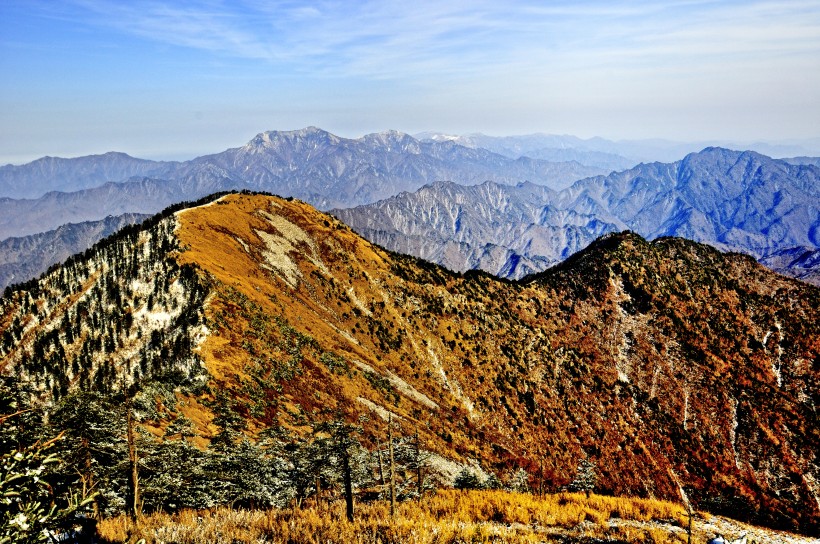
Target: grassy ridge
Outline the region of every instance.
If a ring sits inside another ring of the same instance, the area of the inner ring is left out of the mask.
[[[391,521],[388,503],[380,501],[359,505],[354,523],[345,521],[343,502],[339,501],[297,509],[245,511],[222,508],[205,511],[182,511],[172,515],[159,513],[144,517],[135,525],[125,515],[100,522],[98,531],[102,542],[133,542],[143,537],[147,543],[173,542],[180,543],[255,542],[278,543],[308,542],[323,543],[396,543],[421,544],[468,542],[499,542],[518,543],[579,541],[596,538],[612,542],[685,542],[686,513],[680,505],[656,500],[620,498],[605,496],[562,493],[543,497],[502,491],[465,491],[443,490],[418,502],[407,501],[397,505],[396,514]]]

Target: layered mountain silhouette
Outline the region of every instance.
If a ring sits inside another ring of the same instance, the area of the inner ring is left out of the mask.
[[[383,442],[388,418],[410,434],[417,432],[443,482],[452,481],[453,471],[468,464],[499,475],[522,468],[555,491],[570,482],[581,459],[597,464],[599,492],[682,500],[683,493],[700,508],[816,535],[820,529],[820,427],[816,413],[820,389],[820,289],[776,275],[746,256],[722,253],[709,246],[667,236],[650,243],[633,232],[606,235],[552,269],[521,282],[501,280],[482,273],[457,274],[431,263],[385,251],[360,237],[342,223],[304,203],[264,195],[230,194],[184,209],[177,208],[122,231],[25,286],[7,290],[0,302],[0,374],[17,376],[45,404],[78,389],[111,394],[145,380],[171,380],[176,412],[159,410],[145,425],[158,430],[182,414],[196,427],[192,441],[204,447],[218,430],[212,409],[215,391],[232,400],[227,409],[244,421],[248,438],[283,425],[298,433],[307,423],[341,416],[350,423],[363,424],[364,445]],[[541,188],[529,187],[531,198],[541,198]]]
[[[492,136],[479,133],[457,135],[434,132],[426,132],[415,135],[420,140],[451,141],[467,147],[487,149],[513,159],[523,156],[553,160],[576,160],[584,164],[620,171],[635,166],[640,163],[663,162],[673,162],[690,153],[709,147],[719,147],[750,150],[774,157],[795,157],[794,162],[818,161],[810,156],[820,152],[820,139],[772,143],[756,142],[706,141],[698,142],[679,142],[661,139],[626,140],[614,141],[599,137],[585,139],[574,136],[539,133],[509,136]]]
[[[483,149],[472,149],[449,142],[421,142],[405,134],[393,131],[367,135],[358,139],[341,138],[314,127],[296,131],[262,133],[241,147],[179,163],[154,163],[115,153],[71,159],[44,158],[26,165],[0,167],[0,239],[49,231],[62,224],[96,220],[124,213],[155,213],[176,202],[194,200],[217,191],[251,189],[301,198],[320,208],[357,205],[372,202],[443,179],[469,185],[491,180],[501,183],[515,183],[526,180],[545,185],[562,186],[587,176],[602,173],[602,169],[571,162],[552,162],[524,157],[515,160]]]
[[[751,152],[741,152],[709,147],[678,162],[643,164],[625,171],[581,180],[559,193],[525,183],[510,187],[487,182],[479,187],[464,187],[450,183],[438,183],[370,205],[332,212],[367,238],[388,248],[435,261],[457,271],[479,268],[501,276],[518,278],[553,265],[586,246],[603,233],[629,229],[649,239],[667,236],[678,236],[713,245],[721,250],[744,252],[789,274],[791,261],[771,257],[798,247],[810,252],[820,248],[820,169],[812,164],[793,164]],[[809,280],[812,276],[795,265],[794,275]]]
[[[101,239],[111,235],[126,226],[141,222],[150,215],[127,213],[116,216],[110,216],[102,220],[79,223],[68,223],[48,232],[22,237],[14,237],[0,241],[0,288],[4,288],[8,285],[27,281],[41,274],[53,265],[61,263],[76,253],[81,253]]]
[[[96,187],[111,181],[119,181],[138,176],[156,176],[161,177],[173,171],[179,164],[172,162],[160,162],[134,158],[124,153],[111,152],[100,155],[93,155],[76,158],[45,157],[23,165],[10,165],[0,166],[0,197],[19,199],[36,199],[51,191],[71,192]]]
[[[44,158],[24,166],[0,166],[0,217],[0,269],[0,287],[32,278],[80,247],[80,238],[90,247],[105,231],[86,227],[82,237],[64,236],[74,229],[61,225],[92,223],[113,217],[152,214],[176,202],[194,200],[214,192],[247,188],[299,197],[320,208],[364,204],[356,209],[335,212],[362,234],[385,247],[422,257],[459,271],[477,268],[514,279],[548,268],[605,233],[630,229],[650,239],[667,235],[681,236],[752,255],[775,270],[814,282],[816,260],[775,256],[818,249],[818,199],[816,159],[805,157],[779,161],[756,153],[709,148],[673,163],[642,164],[625,171],[590,177],[615,156],[595,156],[606,142],[540,136],[501,138],[476,136],[454,140],[432,134],[419,140],[393,130],[349,140],[312,127],[298,131],[261,133],[244,146],[185,162],[151,162],[116,153],[69,159]],[[585,152],[575,157],[586,162],[551,162],[520,155],[525,152],[535,153],[545,145]],[[493,147],[499,154],[481,148],[479,144]]]

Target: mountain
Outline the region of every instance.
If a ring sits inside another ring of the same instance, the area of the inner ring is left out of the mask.
[[[782,159],[790,164],[799,165],[812,165],[820,167],[820,157],[808,157],[803,156],[799,157],[795,157]]]
[[[779,273],[790,276],[815,285],[820,286],[820,249],[815,248],[795,247],[779,251],[767,256],[760,261],[763,265]]]
[[[404,193],[378,203],[332,212],[369,239],[397,251],[402,251],[438,262],[457,271],[479,268],[506,277],[519,278],[535,270],[542,270],[582,248],[602,234],[628,229],[650,239],[666,236],[679,236],[713,245],[723,250],[747,253],[761,259],[795,247],[820,249],[820,169],[813,165],[795,165],[754,153],[708,148],[676,162],[643,164],[629,170],[581,180],[559,192],[536,190],[526,183],[512,188],[486,183],[481,191],[445,183],[433,184],[414,193]]]
[[[763,154],[776,157],[785,157],[820,153],[820,140],[816,139],[786,141],[773,143],[759,142],[740,142],[720,141],[682,142],[659,139],[631,140],[614,141],[598,137],[584,139],[568,135],[557,135],[540,133],[514,136],[490,136],[479,133],[462,135],[454,135],[432,132],[426,132],[415,135],[421,140],[450,141],[469,147],[482,148],[513,158],[525,156],[550,160],[576,160],[582,164],[618,171],[630,168],[641,162],[672,162],[687,154],[708,147],[720,147],[751,150]]]
[[[498,154],[515,159],[522,157],[527,157],[552,161],[574,161],[587,166],[601,168],[608,171],[627,169],[636,165],[640,160],[623,156],[613,152],[602,151],[596,148],[593,140],[584,140],[575,136],[540,134],[498,137],[481,134],[453,135],[431,132],[426,132],[415,135],[423,141],[453,142],[466,147],[486,149]]]
[[[403,193],[379,203],[357,208],[332,210],[333,214],[371,241],[397,252],[413,255],[461,272],[478,268],[500,277],[519,278],[546,269],[585,247],[601,234],[627,229],[622,221],[602,221],[593,215],[553,209],[548,203],[557,200],[559,194],[546,188],[530,184],[514,186],[500,185],[491,182],[469,187],[447,182],[439,182],[425,187],[414,193]]]
[[[136,176],[161,176],[171,171],[177,163],[149,161],[135,158],[123,153],[110,152],[104,154],[73,158],[44,157],[24,165],[10,165],[0,166],[0,197],[23,199],[37,198],[51,191],[71,192],[98,186],[110,181],[120,181]]]
[[[67,193],[51,192],[38,199],[17,199],[0,198],[0,240],[12,237],[22,237],[56,229],[63,224],[96,221],[110,215],[116,216],[129,213],[152,214],[176,202],[195,199],[233,185],[227,180],[214,176],[198,186],[191,183],[143,178],[118,183],[110,182],[98,187]]]
[[[373,452],[386,442],[386,421],[425,452],[425,468],[450,484],[462,467],[503,476],[522,468],[535,484],[556,490],[571,482],[581,459],[596,463],[599,492],[679,500],[683,492],[700,508],[814,535],[820,534],[820,425],[815,413],[820,397],[819,289],[770,273],[752,259],[674,237],[648,242],[632,232],[605,236],[556,267],[521,282],[503,281],[481,273],[457,274],[427,262],[391,253],[362,239],[342,223],[300,201],[250,194],[230,194],[188,207],[179,206],[96,244],[95,248],[0,298],[0,374],[14,377],[46,405],[79,391],[116,396],[143,386],[151,403],[137,415],[146,441],[187,447],[185,457],[198,459],[207,443],[217,441],[245,460],[254,446],[227,431],[244,428],[245,437],[269,440],[285,432],[305,436],[312,428],[338,429],[338,418],[361,427],[361,447]],[[162,463],[143,473],[143,485],[166,489],[186,474],[163,475]],[[187,439],[177,424],[184,419],[193,426]],[[300,441],[280,451],[298,451]],[[122,484],[103,491],[117,495]]]
[[[0,290],[11,284],[23,282],[40,275],[53,265],[64,261],[76,253],[81,253],[101,239],[111,235],[125,226],[143,221],[148,215],[130,214],[111,216],[99,221],[65,224],[52,231],[18,238],[10,238],[0,241]]]
[[[180,163],[153,163],[114,153],[75,159],[42,159],[28,165],[4,167],[0,181],[5,180],[7,195],[38,194],[36,198],[0,198],[0,240],[13,236],[23,236],[54,229],[63,223],[90,221],[124,213],[152,213],[181,200],[194,200],[217,191],[249,189],[302,198],[320,208],[357,205],[372,202],[443,178],[467,185],[491,180],[501,183],[515,183],[526,180],[549,186],[562,187],[582,178],[601,173],[601,169],[584,166],[574,162],[551,162],[523,157],[515,160],[480,149],[470,149],[451,142],[420,142],[405,134],[393,131],[367,135],[358,139],[341,138],[313,126],[299,131],[261,133],[244,146]],[[59,189],[40,195],[44,188],[56,188],[61,179],[66,181]]]

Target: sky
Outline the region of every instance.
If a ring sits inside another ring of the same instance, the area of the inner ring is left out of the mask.
[[[245,0],[219,1],[0,0],[0,164],[19,164],[45,155],[71,157],[115,150],[151,159],[185,159],[243,145],[259,132],[316,126],[348,138],[393,128],[411,134],[422,131],[508,135],[538,132],[615,139],[662,138],[679,141],[778,141],[820,138],[820,0],[703,1],[693,0],[647,1],[427,1],[287,1]]]

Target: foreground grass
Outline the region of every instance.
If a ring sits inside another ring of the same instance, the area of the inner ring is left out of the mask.
[[[153,514],[144,517],[135,525],[125,515],[100,522],[98,531],[101,541],[110,543],[133,542],[143,538],[148,543],[314,543],[318,544],[365,543],[397,543],[420,544],[474,542],[532,543],[537,542],[593,542],[598,539],[614,542],[685,542],[686,514],[681,506],[661,501],[574,494],[549,495],[543,498],[501,491],[465,491],[445,490],[416,502],[405,502],[397,505],[395,516],[391,520],[388,503],[380,502],[358,505],[354,523],[344,520],[344,503],[338,502],[318,510],[314,508],[246,511],[221,508],[205,511],[184,511],[174,514]]]

